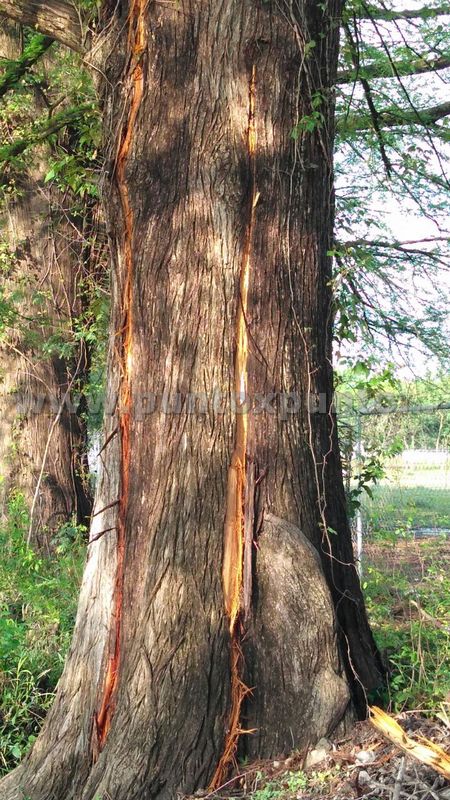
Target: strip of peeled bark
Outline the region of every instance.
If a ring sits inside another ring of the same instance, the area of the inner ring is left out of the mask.
[[[113,318],[108,383],[120,398],[128,380],[124,364],[124,297],[132,320],[132,395],[124,465],[123,409],[112,407],[105,434],[104,469],[97,508],[110,508],[96,516],[73,646],[52,711],[27,763],[1,787],[6,800],[15,800],[18,781],[33,800],[91,800],[96,796],[118,800],[168,800],[209,784],[235,747],[234,733],[254,717],[257,755],[267,758],[283,745],[284,703],[293,702],[292,748],[331,728],[345,712],[348,681],[356,705],[363,709],[358,680],[372,688],[380,678],[377,654],[367,622],[352,554],[334,418],[332,414],[330,250],[333,246],[333,87],[336,72],[340,3],[299,2],[296,7],[245,0],[177,4],[158,3],[140,6],[149,36],[138,61],[144,79],[136,116],[131,26],[136,4],[104,4],[103,15],[115,45],[105,68],[104,111],[111,148],[108,192],[105,199],[113,250]],[[285,668],[261,629],[273,609],[268,569],[271,540],[280,548],[286,535],[286,553],[277,573],[288,576],[290,560],[299,562],[279,619],[298,612],[308,649],[285,637],[285,661],[300,659],[297,671]],[[114,683],[114,711],[94,764],[92,743],[117,625],[117,566],[121,559],[120,657]],[[246,542],[250,532],[269,551],[261,560],[258,588],[258,550],[253,546],[252,615],[242,597]],[[299,529],[320,555],[328,588],[312,555],[301,587],[303,542]],[[320,93],[323,123],[308,134],[305,123]],[[249,634],[254,630],[258,642],[247,649],[236,622],[245,608]],[[132,119],[132,133],[122,176],[117,169],[117,154]],[[255,153],[249,158],[249,85],[254,95]],[[237,703],[233,675],[252,686],[253,700]],[[246,420],[237,421],[236,387],[253,405]],[[234,664],[236,636],[247,663]],[[133,241],[131,285],[125,242]],[[268,662],[258,668],[251,651]],[[88,657],[89,678],[79,657]],[[127,188],[127,207],[123,203],[123,180]],[[263,731],[271,719],[273,737]],[[298,584],[303,602],[294,602]],[[252,750],[250,734],[241,743]],[[297,140],[290,134],[299,121]],[[316,398],[318,413],[309,413]],[[224,561],[224,518],[227,532]]]
[[[134,241],[134,215],[130,203],[126,175],[127,160],[133,137],[134,127],[143,94],[143,70],[139,61],[146,45],[146,33],[143,13],[145,5],[144,0],[132,0],[129,16],[129,45],[132,57],[130,70],[131,96],[130,110],[124,129],[115,167],[124,223],[123,257],[125,270],[124,288],[122,300],[122,326],[118,333],[120,344],[120,356],[122,376],[120,385],[118,430],[120,437],[121,454],[117,536],[117,560],[114,595],[114,625],[111,631],[111,648],[101,703],[95,719],[97,740],[94,746],[95,757],[104,746],[110,727],[115,707],[117,686],[120,664],[120,650],[126,532],[126,517],[129,497],[130,453],[130,433],[132,402],[133,324],[132,309],[132,290],[134,278],[133,263]]]
[[[248,446],[248,416],[246,409],[248,390],[247,370],[248,348],[247,317],[249,286],[251,278],[251,260],[255,210],[257,199],[255,180],[256,135],[255,118],[256,67],[253,62],[249,68],[247,145],[249,182],[248,193],[247,225],[244,238],[242,262],[239,281],[239,295],[237,304],[236,335],[236,348],[234,370],[234,393],[237,411],[236,422],[235,445],[228,474],[224,538],[223,573],[223,583],[225,610],[228,616],[231,641],[231,705],[224,750],[210,785],[210,789],[216,789],[222,784],[230,767],[234,762],[238,741],[241,734],[241,710],[243,702],[250,690],[243,681],[244,668],[241,641],[244,630],[244,578],[246,498],[246,489],[248,482],[247,450]],[[251,583],[247,590],[247,598],[251,599]]]

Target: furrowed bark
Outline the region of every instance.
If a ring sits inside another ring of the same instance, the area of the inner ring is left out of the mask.
[[[372,688],[380,679],[380,664],[368,625],[352,554],[332,405],[331,342],[331,260],[327,254],[333,247],[333,87],[336,75],[340,3],[302,2],[292,8],[249,0],[145,5],[137,0],[117,4],[103,5],[102,18],[115,44],[105,69],[103,105],[109,153],[105,201],[113,256],[112,329],[108,371],[111,402],[105,433],[104,466],[94,525],[73,646],[48,723],[20,773],[1,786],[5,800],[16,800],[18,783],[33,800],[107,800],[168,800],[224,779],[238,748],[261,757],[275,756],[283,747],[284,703],[292,703],[292,747],[325,734],[346,714],[350,685],[355,706],[364,713],[359,681]],[[279,658],[280,639],[265,635],[274,608],[270,564],[280,547],[277,572],[290,591],[276,603],[280,620],[297,620],[283,639],[289,670]],[[309,133],[302,125],[318,92],[322,98],[323,123]],[[253,720],[259,731],[242,735]],[[301,647],[294,635],[302,630]]]
[[[258,600],[248,638],[244,645],[250,685],[256,687],[246,704],[243,722],[254,732],[246,738],[246,753],[251,758],[258,758],[260,753],[285,754],[291,752],[293,737],[297,748],[304,751],[335,729],[337,724],[351,714],[348,685],[336,647],[336,629],[333,605],[317,552],[298,528],[268,513],[259,542],[255,579],[257,586]],[[303,723],[299,731],[299,718]]]

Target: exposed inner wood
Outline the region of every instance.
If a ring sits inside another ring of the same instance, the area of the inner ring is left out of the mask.
[[[136,119],[142,99],[144,87],[144,75],[140,59],[146,45],[146,38],[144,20],[145,0],[133,0],[130,10],[128,43],[132,54],[130,73],[131,85],[131,103],[116,162],[116,174],[124,222],[123,256],[125,267],[125,281],[122,303],[122,326],[119,332],[121,339],[121,362],[122,376],[120,389],[119,426],[121,445],[120,478],[120,494],[118,502],[117,545],[117,562],[114,595],[114,604],[111,648],[100,707],[96,717],[98,751],[102,750],[107,738],[114,712],[120,664],[120,645],[122,614],[126,531],[126,520],[129,492],[130,438],[132,392],[132,358],[133,336],[132,301],[133,269],[133,215],[125,172]]]
[[[245,409],[247,393],[247,370],[248,348],[247,315],[251,257],[255,209],[258,197],[256,190],[255,177],[256,136],[255,117],[256,66],[252,65],[249,81],[247,141],[249,174],[248,222],[246,227],[240,276],[238,305],[236,323],[236,347],[234,381],[234,388],[237,407],[235,445],[228,473],[227,498],[224,539],[223,582],[225,610],[229,618],[229,627],[231,639],[231,705],[224,750],[211,783],[211,789],[220,786],[234,760],[239,737],[242,731],[240,724],[242,702],[250,690],[243,682],[243,658],[240,644],[243,631],[244,606],[248,606],[248,590],[244,592],[244,559],[246,534],[245,528],[249,526],[246,510],[246,503],[249,499],[247,488],[248,419]],[[245,568],[247,583],[250,578]],[[249,611],[248,607],[244,609],[246,617]]]

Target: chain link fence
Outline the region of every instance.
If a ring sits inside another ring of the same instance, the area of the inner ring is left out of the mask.
[[[378,536],[394,538],[409,535],[417,539],[441,535],[450,537],[450,404],[406,409],[393,409],[365,410],[339,416],[339,425],[347,492],[352,518],[357,557],[361,558],[364,542]]]
[[[360,513],[362,530],[367,534],[379,531],[397,532],[412,531],[416,537],[450,532],[450,450],[409,449],[396,456],[389,459],[385,465],[385,476],[380,478],[371,491],[371,497],[365,493],[361,498]]]

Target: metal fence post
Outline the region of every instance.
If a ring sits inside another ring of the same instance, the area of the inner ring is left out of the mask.
[[[362,578],[363,570],[362,566],[363,550],[363,526],[361,505],[360,504],[356,511],[355,519],[356,535],[356,564],[359,577]],[[361,419],[361,414],[357,410],[357,427],[355,449],[355,454],[359,470],[361,468],[362,462],[362,442]]]

